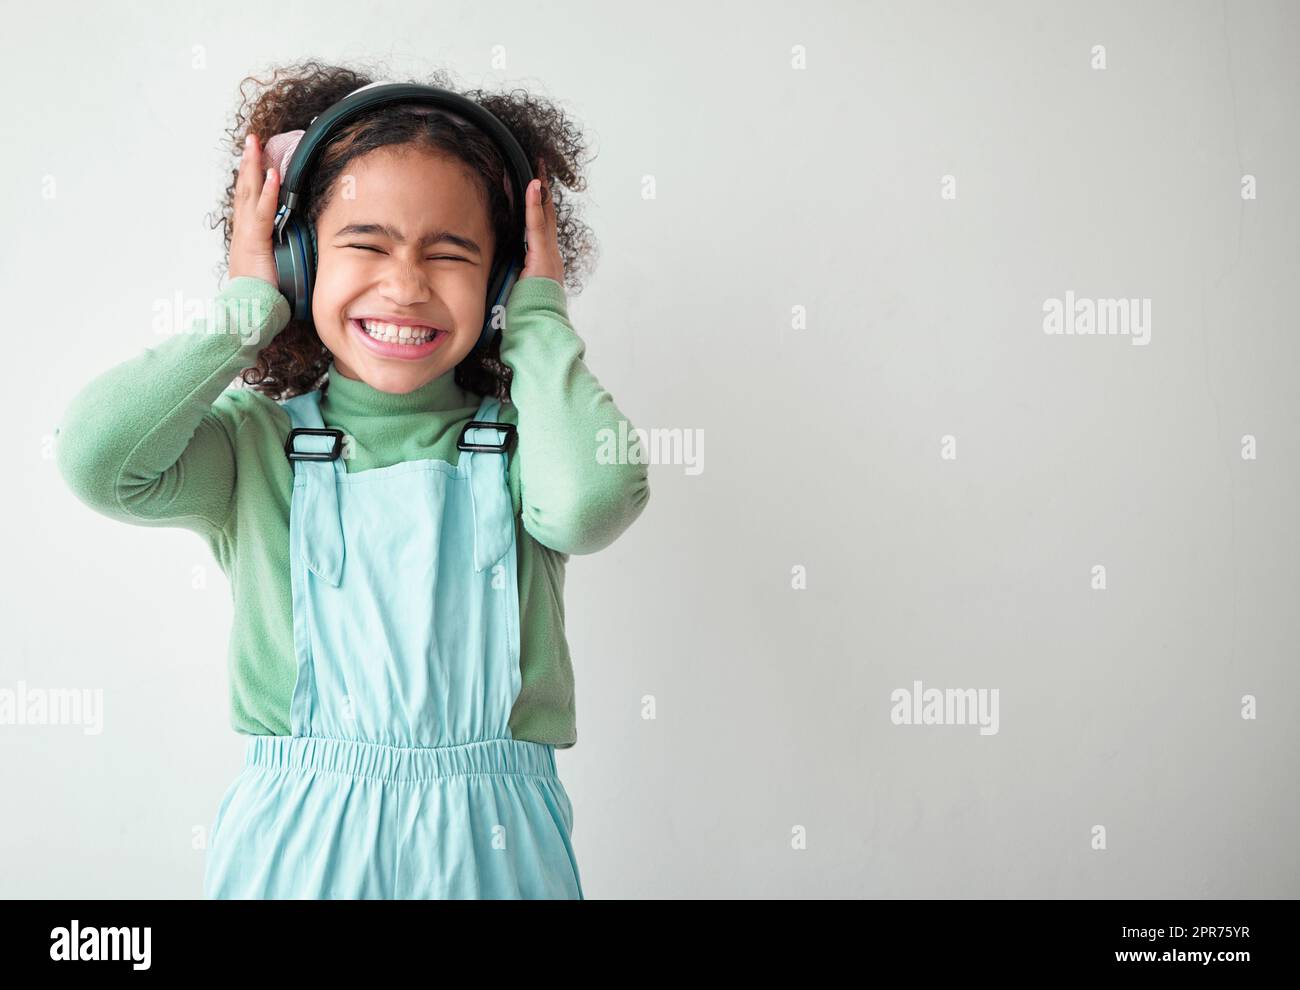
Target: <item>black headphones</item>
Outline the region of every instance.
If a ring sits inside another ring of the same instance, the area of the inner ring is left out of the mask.
[[[525,192],[534,177],[527,156],[507,127],[489,111],[469,98],[445,89],[417,84],[380,81],[363,86],[312,119],[283,174],[273,235],[274,256],[280,291],[292,305],[294,318],[311,324],[311,302],[317,263],[316,237],[308,222],[292,213],[300,201],[300,188],[320,151],[343,125],[371,108],[391,103],[416,101],[436,107],[477,127],[492,139],[502,154],[513,187],[520,232],[517,242],[497,250],[489,278],[485,319],[474,352],[485,351],[492,337],[491,326],[494,307],[504,304],[524,264],[526,245]]]

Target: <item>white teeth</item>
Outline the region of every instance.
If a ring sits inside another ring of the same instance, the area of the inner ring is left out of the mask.
[[[371,336],[382,341],[415,344],[426,342],[436,336],[437,331],[427,328],[396,325],[380,321],[362,320],[358,324]]]

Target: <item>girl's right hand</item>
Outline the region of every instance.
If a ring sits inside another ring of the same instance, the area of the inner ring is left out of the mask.
[[[235,188],[233,226],[228,264],[229,278],[251,276],[263,279],[278,288],[279,284],[272,239],[275,214],[278,206],[279,176],[274,168],[263,170],[264,156],[257,136],[250,133],[246,140]]]

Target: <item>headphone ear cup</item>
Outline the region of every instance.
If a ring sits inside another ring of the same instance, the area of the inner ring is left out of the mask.
[[[505,305],[519,267],[513,259],[504,260],[498,259],[490,275],[484,323],[478,340],[473,348],[474,352],[486,352],[494,335],[492,324],[496,305]]]
[[[285,226],[282,239],[274,244],[274,254],[280,291],[291,305],[294,319],[311,323],[311,293],[315,269],[315,260],[313,246],[295,217],[291,216]]]

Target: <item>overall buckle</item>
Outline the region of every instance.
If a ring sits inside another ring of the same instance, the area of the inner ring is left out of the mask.
[[[516,434],[516,427],[509,423],[471,420],[464,426],[458,439],[457,447],[461,450],[505,453],[513,441]],[[466,435],[469,430],[475,428],[491,428],[502,432],[506,435],[501,442],[497,444],[470,443],[465,440]]]
[[[334,461],[342,454],[344,432],[336,428],[294,428],[289,431],[284,447],[287,458],[291,461],[297,460],[318,461]],[[334,442],[332,449],[328,451],[299,451],[294,449],[294,438],[299,435],[333,436]]]

